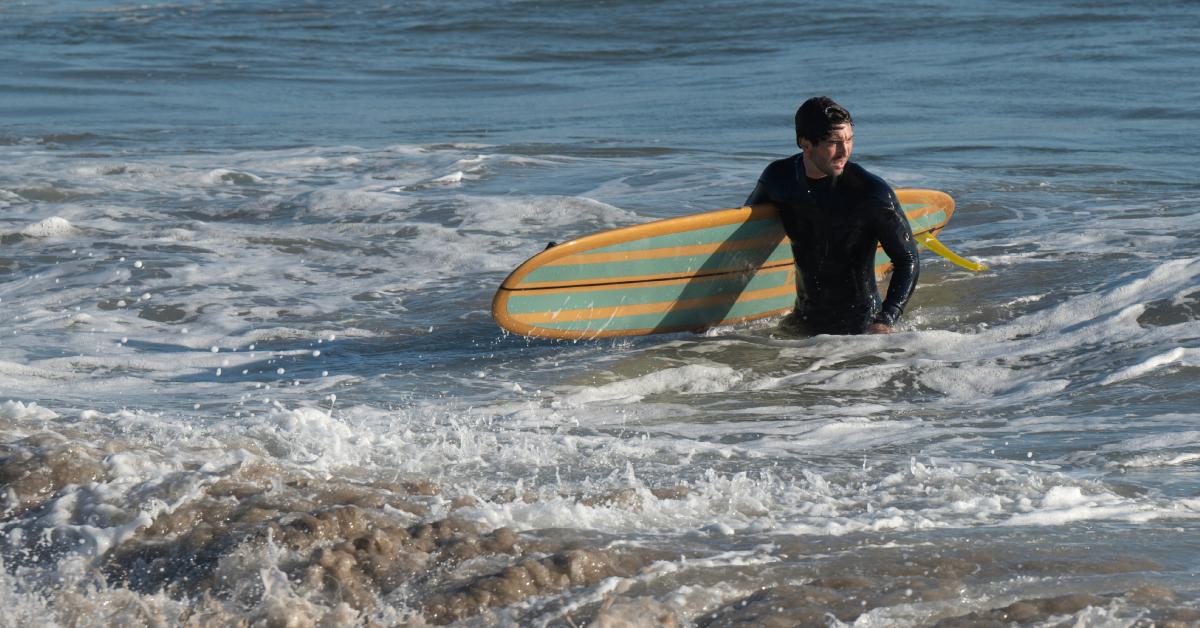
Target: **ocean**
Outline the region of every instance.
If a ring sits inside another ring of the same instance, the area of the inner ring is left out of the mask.
[[[210,0],[130,3],[56,0],[0,3],[0,593],[2,626],[1184,626],[1200,624],[1200,91],[1200,6],[1190,1],[956,1],[801,3],[462,0],[438,2]],[[490,319],[491,296],[510,270],[552,242],[640,222],[741,205],[768,162],[795,153],[791,117],[801,100],[827,93],[855,115],[855,160],[896,187],[939,188],[958,202],[942,242],[991,268],[976,275],[923,252],[920,284],[895,335],[794,338],[771,320],[694,333],[572,343],[507,335]]]

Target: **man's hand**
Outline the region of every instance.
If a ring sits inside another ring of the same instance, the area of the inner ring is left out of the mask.
[[[892,327],[881,323],[872,323],[866,328],[866,333],[871,334],[889,334],[893,332]]]

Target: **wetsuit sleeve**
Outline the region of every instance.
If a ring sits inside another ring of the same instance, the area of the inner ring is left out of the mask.
[[[772,200],[765,186],[760,178],[752,192],[745,202],[744,205],[748,206],[758,204],[772,202]]]
[[[761,173],[754,188],[744,205],[751,205],[767,203],[778,203],[780,185],[784,172],[788,172],[787,164],[788,160],[778,160],[768,165]]]
[[[875,211],[876,237],[893,264],[893,271],[885,299],[879,312],[873,321],[891,326],[899,319],[917,284],[920,267],[916,244],[910,226],[894,193],[888,190],[889,202]]]

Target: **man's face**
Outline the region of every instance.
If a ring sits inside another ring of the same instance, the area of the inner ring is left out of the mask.
[[[815,144],[804,138],[800,138],[800,145],[804,152],[806,175],[812,178],[821,178],[840,175],[845,167],[853,148],[853,127],[849,125],[840,125],[834,127],[825,139]]]

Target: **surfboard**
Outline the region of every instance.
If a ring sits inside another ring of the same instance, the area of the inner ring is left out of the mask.
[[[790,243],[781,226],[775,206],[757,205],[665,219],[597,233],[552,246],[523,263],[504,280],[493,299],[492,316],[502,328],[524,336],[565,339],[590,339],[702,330],[784,314],[792,309],[796,296],[796,278]],[[933,237],[944,228],[954,210],[954,200],[944,192],[922,189],[901,189],[896,192],[915,235]],[[877,279],[885,279],[892,266],[880,247],[875,258]]]

